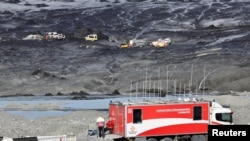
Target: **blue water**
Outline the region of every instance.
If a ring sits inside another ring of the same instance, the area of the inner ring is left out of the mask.
[[[72,97],[68,96],[25,96],[21,97],[12,97],[0,98],[0,109],[10,114],[21,116],[31,120],[36,119],[34,118],[53,116],[60,116],[76,111],[90,109],[107,110],[109,105],[110,100],[111,101],[119,101],[124,102],[130,100],[140,100],[143,98],[139,97],[128,97],[114,98],[110,98],[104,97],[103,99],[87,100],[73,100],[69,99]],[[29,110],[6,108],[7,106],[12,104],[21,105],[26,105],[29,107],[35,106],[41,104],[56,104],[60,105],[60,107],[56,109],[48,110],[35,109]]]
[[[70,96],[25,96],[21,97],[12,97],[0,98],[0,110],[7,112],[7,113],[22,116],[31,120],[37,118],[41,117],[56,116],[60,116],[76,111],[89,109],[108,110],[108,108],[110,101],[118,101],[125,102],[130,100],[131,101],[141,101],[142,99],[151,100],[159,100],[159,98],[157,97],[128,97],[130,96],[125,97],[121,97],[117,98],[113,97],[103,97],[103,99],[83,100],[72,100]],[[60,107],[55,109],[46,110],[36,109],[29,110],[17,109],[9,109],[5,107],[9,104],[26,105],[30,107],[34,106],[41,104],[56,104],[60,105]],[[168,96],[160,99],[163,100],[169,100],[178,99],[179,96],[172,96],[170,95]]]

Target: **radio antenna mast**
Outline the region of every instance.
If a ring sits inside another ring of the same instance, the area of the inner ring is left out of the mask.
[[[133,81],[131,79],[130,88],[130,99],[131,101],[132,90],[133,85],[132,87],[132,85]]]
[[[204,76],[203,89],[203,98],[204,100],[204,96],[205,86],[205,82],[206,76],[205,72],[206,66],[204,66]]]
[[[168,100],[168,67],[167,65],[167,69],[166,80],[166,96]]]

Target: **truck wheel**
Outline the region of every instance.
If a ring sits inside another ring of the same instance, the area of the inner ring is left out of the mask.
[[[205,135],[205,141],[208,141],[208,135]]]
[[[158,140],[154,138],[151,138],[147,139],[147,141],[156,141]]]
[[[204,136],[206,135],[194,135],[191,137],[191,141],[207,141],[206,137]]]
[[[159,141],[173,141],[173,139],[168,137],[164,138]]]
[[[207,141],[206,137],[204,136],[206,135],[198,135],[198,141]]]
[[[197,139],[199,139],[198,135],[194,135],[192,136],[190,141],[200,141]]]

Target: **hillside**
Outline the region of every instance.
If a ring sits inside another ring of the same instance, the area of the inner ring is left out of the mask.
[[[123,94],[128,94],[131,90],[131,81],[133,91],[143,92],[143,88],[149,88],[151,92],[160,89],[164,92],[179,92],[184,93],[191,92],[201,92],[205,90],[209,93],[225,93],[250,91],[249,36],[249,10],[250,2],[239,1],[222,2],[203,1],[195,2],[148,0],[135,1],[131,0],[97,0],[49,1],[45,0],[40,2],[30,0],[16,1],[6,1],[1,2],[0,19],[0,70],[1,74],[0,79],[1,95],[31,94],[36,95],[42,95],[50,93],[54,95],[59,93],[68,94],[73,92],[100,93],[110,94],[116,90]],[[117,49],[120,44],[133,38],[144,39],[148,42],[167,37],[171,38],[172,44],[166,48],[154,48],[147,44],[143,48]],[[66,40],[38,41],[25,41],[21,39],[28,35],[36,33],[43,34],[54,31],[66,34]],[[97,33],[100,39],[95,42],[88,42],[84,40],[85,35]]]

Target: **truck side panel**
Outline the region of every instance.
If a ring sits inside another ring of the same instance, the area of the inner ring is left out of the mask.
[[[152,136],[171,135],[192,134],[203,133],[207,133],[208,129],[209,117],[209,103],[207,102],[199,103],[173,103],[169,104],[141,105],[131,105],[127,106],[127,122],[125,126],[126,132],[126,137],[141,137]]]

